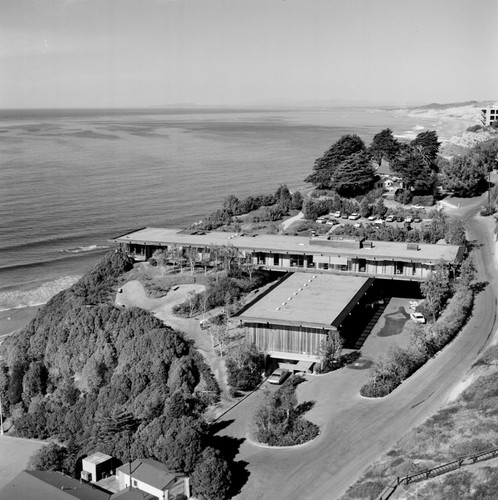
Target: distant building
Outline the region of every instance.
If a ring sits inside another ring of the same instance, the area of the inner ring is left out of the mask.
[[[498,122],[498,108],[494,108],[489,107],[481,109],[481,114],[480,118],[481,122],[484,126],[489,126],[496,122]]]
[[[189,479],[187,475],[170,471],[164,464],[152,459],[137,459],[116,469],[116,474],[119,487],[119,492],[113,495],[113,498],[123,498],[130,499],[135,497],[123,495],[122,491],[126,490],[133,495],[133,487],[160,500],[181,500],[190,498],[190,490]]]
[[[113,458],[110,456],[100,452],[98,452],[86,457],[82,461],[82,465],[81,478],[86,481],[96,483],[102,479],[113,474]]]

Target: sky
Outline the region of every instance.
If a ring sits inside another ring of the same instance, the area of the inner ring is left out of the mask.
[[[343,101],[402,104],[498,99],[498,0],[1,0],[0,31],[0,108],[78,108],[167,106],[182,103],[205,105],[246,105],[280,102]]]

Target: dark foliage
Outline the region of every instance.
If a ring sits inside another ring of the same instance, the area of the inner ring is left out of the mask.
[[[316,160],[313,168],[314,172],[307,177],[305,181],[313,184],[319,189],[330,189],[332,186],[332,177],[337,167],[344,161],[351,156],[365,151],[366,147],[362,139],[356,135],[344,135],[325,152],[324,155]]]
[[[5,361],[1,371],[2,390],[8,393],[11,404],[16,406],[14,425],[18,435],[39,438],[50,437],[69,442],[68,451],[71,458],[62,466],[63,450],[46,449],[37,460],[57,462],[54,468],[74,473],[77,457],[97,450],[108,453],[123,461],[139,457],[154,457],[176,470],[193,471],[204,449],[208,428],[201,418],[206,405],[218,398],[219,388],[207,365],[182,334],[173,330],[146,311],[138,308],[118,308],[106,302],[119,276],[129,268],[130,262],[122,252],[111,252],[90,272],[71,288],[57,295],[42,308],[36,318],[17,335],[10,338],[2,344],[0,353]]]
[[[236,389],[245,390],[251,390],[257,387],[261,381],[265,363],[263,353],[257,350],[255,344],[242,344],[229,352],[226,361],[226,366],[228,373],[228,384]]]

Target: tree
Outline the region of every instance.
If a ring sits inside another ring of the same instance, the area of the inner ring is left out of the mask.
[[[292,195],[291,204],[291,209],[296,210],[300,210],[302,209],[303,201],[303,197],[300,191],[294,191]]]
[[[436,160],[439,149],[440,143],[438,140],[437,132],[433,131],[425,131],[418,134],[416,138],[410,144],[414,149],[418,149],[429,165],[434,165]]]
[[[342,162],[335,170],[332,176],[332,184],[335,190],[342,196],[350,198],[366,193],[371,189],[375,181],[375,172],[371,164],[369,155],[365,151],[352,155]]]
[[[437,178],[421,152],[405,144],[401,149],[395,161],[391,163],[391,169],[395,172],[399,173],[406,189],[412,189],[415,193],[424,194],[432,194]]]
[[[230,351],[226,359],[226,365],[228,373],[228,384],[236,389],[245,390],[252,390],[261,382],[262,376],[262,372],[264,368],[264,355],[257,348],[254,344],[242,343]]]
[[[473,284],[477,276],[477,268],[475,262],[473,258],[469,256],[462,262],[460,268],[459,285],[460,285],[466,288],[470,288]]]
[[[434,323],[437,316],[442,309],[449,294],[450,288],[449,270],[446,262],[444,261],[438,262],[425,281],[420,284],[421,291],[424,298],[424,304],[428,311],[432,314]]]
[[[282,184],[284,185],[280,185],[276,192],[275,191],[274,197],[278,206],[279,206],[281,211],[285,214],[290,210],[292,202],[292,196],[286,184]],[[275,218],[270,220],[276,220]]]
[[[67,449],[54,443],[50,443],[37,451],[31,456],[27,465],[27,470],[44,471],[54,471],[65,472],[65,462],[67,455]]]
[[[376,212],[380,217],[384,217],[387,212],[388,209],[387,208],[385,205],[383,198],[379,198],[376,205]]]
[[[199,461],[191,475],[191,480],[194,493],[199,500],[224,500],[228,498],[232,479],[230,470],[226,461],[220,455],[218,451],[210,447],[204,449]]]
[[[468,197],[476,196],[484,192],[487,188],[487,169],[479,160],[477,156],[473,155],[454,156],[451,160],[443,165],[442,174],[442,181],[443,185],[446,189],[454,192],[455,196]]]
[[[327,339],[322,341],[320,348],[321,359],[322,365],[322,370],[325,372],[329,371],[338,365],[339,360],[343,349],[344,341],[338,331],[333,330],[328,333]]]
[[[383,158],[390,161],[396,157],[400,148],[399,142],[394,138],[392,130],[390,128],[386,128],[374,136],[369,149],[370,154],[375,161],[380,165]]]
[[[465,224],[463,220],[459,218],[453,218],[448,221],[447,228],[445,235],[445,240],[447,244],[464,246],[467,242],[466,237],[466,231]]]
[[[362,217],[368,217],[371,213],[371,208],[368,202],[367,196],[366,198],[365,196],[360,203],[360,205],[359,212]]]
[[[307,177],[305,181],[313,184],[320,189],[330,189],[332,185],[332,176],[338,165],[351,156],[361,152],[366,151],[366,147],[362,139],[358,135],[344,135],[325,152],[324,155],[316,160],[313,168],[314,172]]]

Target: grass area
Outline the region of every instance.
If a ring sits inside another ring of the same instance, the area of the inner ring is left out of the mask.
[[[480,369],[484,366],[485,372],[460,394],[458,399],[439,411],[399,440],[393,448],[367,469],[363,477],[348,490],[341,500],[374,499],[396,476],[400,477],[449,462],[459,457],[472,454],[498,445],[498,345],[487,350],[474,367]],[[498,486],[498,465],[495,460],[467,468],[419,483],[400,487],[394,498],[418,499],[422,500],[468,498],[490,499],[495,498]],[[476,491],[480,491],[480,496],[476,496]]]

